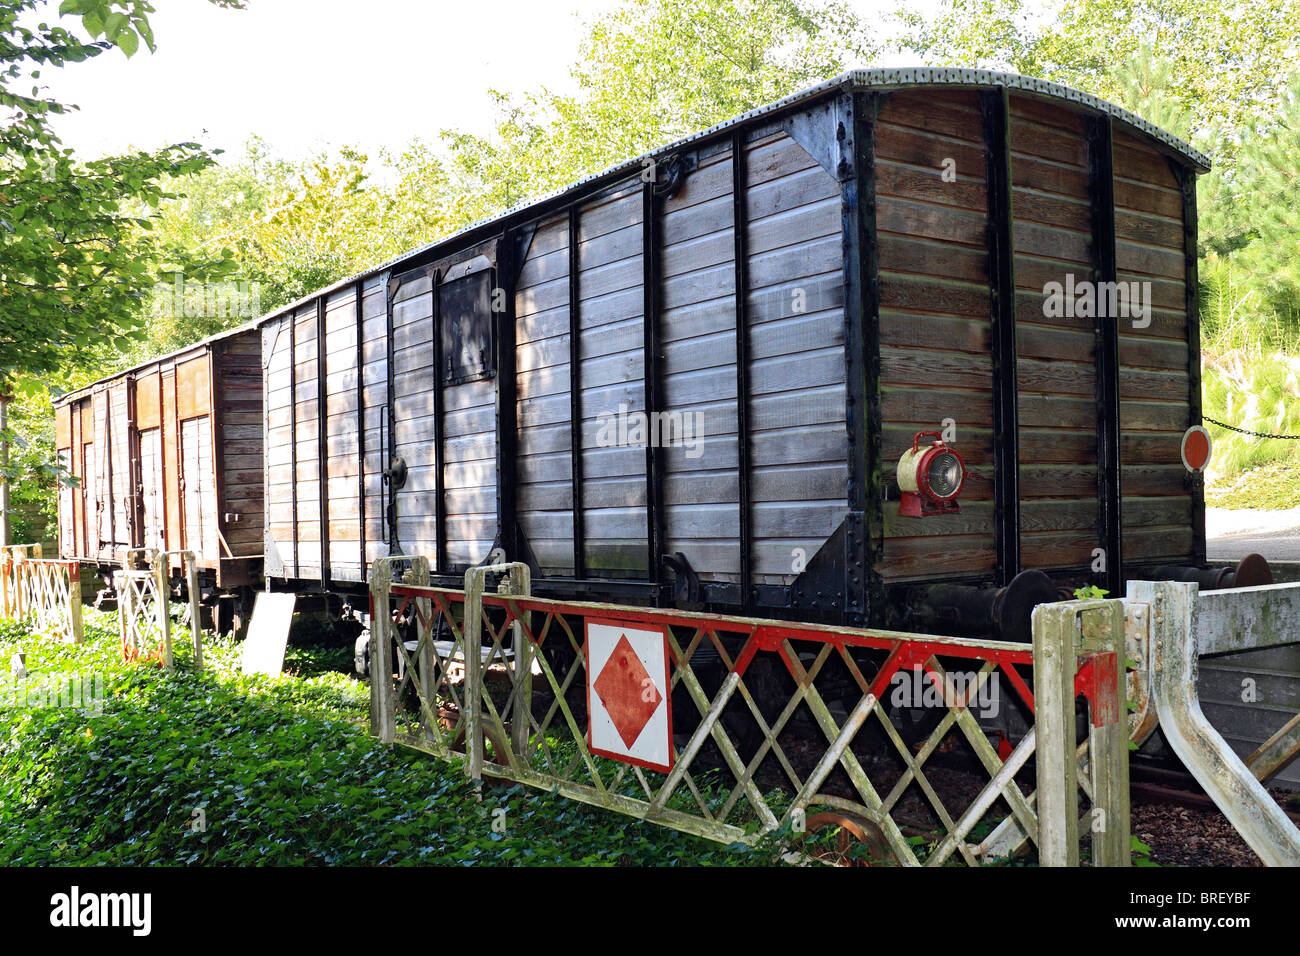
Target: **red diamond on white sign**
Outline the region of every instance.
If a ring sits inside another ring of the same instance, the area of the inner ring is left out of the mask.
[[[626,746],[630,749],[654,713],[662,697],[625,635],[621,635],[614,650],[593,686]]]
[[[629,626],[611,622],[588,621],[586,627],[586,656],[588,680],[588,743],[592,753],[656,770],[669,771],[673,761],[671,742],[671,710],[664,695],[669,685],[667,637],[663,630]]]

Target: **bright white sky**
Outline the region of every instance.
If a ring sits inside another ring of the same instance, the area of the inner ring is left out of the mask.
[[[617,6],[617,0],[474,0],[465,4],[409,0],[251,0],[246,11],[221,9],[203,0],[154,0],[157,12],[151,17],[159,49],[153,55],[143,48],[130,60],[114,49],[89,62],[46,71],[40,79],[56,99],[82,107],[55,122],[61,138],[86,158],[122,151],[129,147],[149,148],[193,139],[237,157],[251,135],[264,137],[279,156],[298,157],[345,143],[375,153],[382,145],[396,150],[417,136],[435,143],[440,130],[451,128],[487,133],[492,117],[488,88],[520,93],[543,85],[565,89],[585,22]],[[893,0],[853,0],[864,17],[877,17]]]

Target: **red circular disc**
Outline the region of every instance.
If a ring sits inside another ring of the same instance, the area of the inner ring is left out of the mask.
[[[1209,433],[1203,426],[1192,426],[1184,434],[1181,448],[1183,463],[1190,472],[1200,473],[1210,461],[1212,445]]]

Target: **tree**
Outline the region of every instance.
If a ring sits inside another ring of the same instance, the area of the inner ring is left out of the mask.
[[[78,163],[70,150],[61,147],[49,121],[70,108],[42,95],[38,84],[25,94],[18,87],[39,81],[41,69],[82,62],[115,47],[132,56],[142,40],[151,50],[155,43],[147,18],[153,8],[143,0],[64,0],[57,13],[77,17],[91,39],[85,40],[68,29],[38,19],[49,5],[43,0],[0,0],[0,107],[9,113],[0,125],[0,407],[9,404],[14,387],[36,394],[45,387],[41,378],[73,362],[95,358],[105,349],[120,349],[141,330],[136,313],[167,253],[148,233],[153,208],[165,197],[163,178],[183,176],[209,165],[211,157],[195,143],[178,144],[158,151]],[[9,542],[9,487],[16,470],[9,451],[17,437],[0,408],[0,544]],[[240,0],[210,0],[222,6],[241,6]]]
[[[851,9],[840,3],[817,5],[801,0],[631,0],[591,24],[571,73],[577,92],[563,95],[544,89],[521,98],[495,93],[500,119],[492,138],[451,131],[443,134],[452,151],[453,169],[465,191],[456,204],[452,218],[462,222],[487,217],[536,195],[772,101],[868,61],[879,49]]]
[[[204,258],[228,251],[233,267],[227,279],[246,283],[254,293],[259,315],[448,233],[455,225],[450,216],[450,181],[443,165],[426,144],[414,140],[399,154],[382,153],[373,161],[357,149],[344,147],[335,155],[318,155],[299,162],[273,158],[266,143],[254,138],[241,161],[211,167],[185,180],[184,196],[161,203],[155,232],[169,246],[185,251],[176,258]],[[191,309],[181,310],[166,284],[148,309],[145,337],[133,347],[125,360],[133,363],[185,345],[252,317],[214,315]]]
[[[151,50],[155,42],[146,17],[153,7],[139,0],[64,0],[58,12],[77,16],[92,39],[88,43],[64,27],[30,21],[47,6],[42,0],[0,0],[0,105],[10,110],[10,121],[0,131],[0,393],[12,386],[18,373],[41,375],[109,349],[120,349],[140,330],[139,307],[169,255],[148,233],[154,208],[165,198],[164,179],[187,176],[211,163],[211,156],[195,143],[178,144],[152,153],[142,152],[81,163],[57,142],[50,119],[70,107],[41,96],[39,86],[30,95],[17,91],[18,84],[39,80],[41,68],[82,62],[115,47],[133,55],[142,39]],[[224,6],[239,6],[237,0],[210,0]]]
[[[1051,14],[1037,13],[1021,0],[946,0],[940,16],[927,19],[913,12],[900,15],[904,33],[896,46],[930,64],[1008,69],[1062,83],[1141,110],[1151,101],[1131,98],[1134,63],[1143,60],[1159,68],[1160,104],[1177,104],[1189,112],[1184,132],[1213,157],[1232,159],[1233,132],[1272,115],[1280,104],[1280,92],[1294,68],[1300,36],[1300,0],[1068,0]],[[1160,116],[1141,115],[1156,123]]]

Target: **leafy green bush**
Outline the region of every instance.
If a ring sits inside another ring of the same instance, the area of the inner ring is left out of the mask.
[[[1203,365],[1203,411],[1205,415],[1251,431],[1275,434],[1300,434],[1300,355],[1235,348],[1216,356],[1206,355]],[[1206,424],[1215,443],[1208,476],[1211,482],[1266,463],[1294,461],[1300,442],[1280,439],[1262,439],[1237,433],[1212,424]]]

